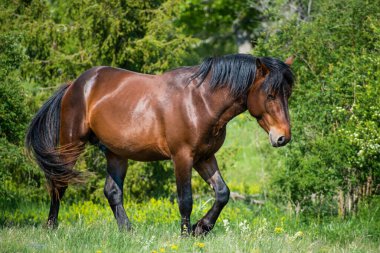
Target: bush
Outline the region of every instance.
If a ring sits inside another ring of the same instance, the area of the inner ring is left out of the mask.
[[[355,209],[360,198],[376,193],[376,187],[379,183],[380,149],[380,122],[379,118],[380,102],[378,81],[380,74],[379,45],[380,31],[378,27],[380,6],[372,1],[351,1],[320,1],[314,10],[309,22],[290,21],[283,25],[278,33],[266,40],[260,40],[254,52],[258,55],[272,55],[284,59],[291,54],[296,54],[297,59],[293,67],[297,80],[297,84],[290,102],[292,119],[293,141],[283,152],[286,159],[285,167],[273,172],[273,193],[277,196],[291,202],[294,208],[320,213],[335,213],[339,210],[342,215]],[[323,211],[318,207],[329,207]]]

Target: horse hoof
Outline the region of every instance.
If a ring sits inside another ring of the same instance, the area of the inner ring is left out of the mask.
[[[118,226],[120,232],[128,232],[132,233],[135,232],[135,231],[131,225],[132,224],[128,223],[126,224],[122,224]]]
[[[188,238],[190,234],[187,232],[181,232],[181,236],[179,237],[184,238]]]
[[[213,227],[205,224],[200,223],[202,222],[198,222],[192,226],[192,235],[196,237],[201,236],[205,236],[212,228]]]
[[[52,230],[56,229],[58,227],[58,223],[56,221],[52,220],[48,220],[45,226],[47,229]]]

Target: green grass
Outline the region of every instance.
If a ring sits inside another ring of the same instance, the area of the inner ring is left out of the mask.
[[[241,202],[230,202],[222,214],[214,230],[205,237],[197,238],[191,237],[182,239],[179,235],[179,215],[176,204],[165,199],[159,200],[152,200],[142,203],[126,203],[126,209],[133,223],[133,232],[122,233],[118,231],[111,212],[105,203],[97,204],[90,202],[79,203],[69,206],[63,203],[60,218],[60,225],[58,229],[52,231],[45,229],[43,225],[48,208],[46,204],[22,204],[17,207],[18,212],[5,211],[0,232],[0,252],[152,252],[156,251],[175,252],[380,252],[380,220],[379,201],[375,202],[370,206],[362,208],[362,212],[357,216],[346,219],[332,218],[319,219],[289,216],[280,208],[268,202],[264,207],[254,206]],[[210,202],[205,199],[197,199],[195,203],[192,218],[193,222],[204,214],[210,206]]]
[[[227,126],[227,134],[225,142],[220,151],[216,154],[219,164],[228,164],[223,172],[223,176],[226,182],[232,191],[242,192],[252,194],[261,193],[268,189],[269,170],[276,165],[281,164],[282,160],[278,149],[271,146],[268,135],[258,124],[254,118],[246,112],[233,119]]]

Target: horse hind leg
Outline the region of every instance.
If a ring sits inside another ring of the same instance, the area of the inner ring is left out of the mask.
[[[121,158],[111,152],[111,151],[107,150],[105,151],[107,162],[107,173],[106,182],[104,188],[104,193],[106,197],[113,212],[120,230],[130,230],[131,226],[130,222],[126,214],[123,204],[123,185],[127,170],[127,159]]]
[[[58,225],[58,215],[60,206],[60,202],[68,186],[69,182],[61,181],[57,181],[53,179],[49,178],[48,177],[48,181],[50,194],[51,201],[50,202],[50,209],[47,224],[48,228],[56,228]],[[70,169],[70,167],[74,167],[77,157],[74,160],[72,157],[69,165],[65,165],[66,169]],[[81,180],[75,180],[78,182]],[[78,152],[80,151],[75,151]]]
[[[82,182],[81,176],[78,171],[78,178],[72,181],[61,181],[63,180],[57,181],[52,178],[48,179],[50,195],[51,200],[50,203],[50,209],[47,224],[48,228],[56,228],[58,225],[58,215],[60,206],[60,202],[70,182]],[[68,157],[70,163],[65,163],[65,169],[72,170],[76,162],[78,157],[84,148],[84,144],[82,141],[74,142],[75,144],[70,143],[70,146],[72,157]]]
[[[60,124],[59,150],[62,155],[63,165],[66,170],[72,170],[80,154],[82,153],[90,131],[88,127],[84,123],[84,110],[67,106],[67,99],[62,101],[61,121]],[[78,177],[71,181],[60,180],[58,181],[53,178],[48,179],[51,200],[50,203],[50,209],[47,224],[48,228],[56,228],[58,225],[58,217],[61,200],[70,182],[82,182],[78,171]]]
[[[50,182],[50,194],[51,198],[50,205],[50,209],[48,218],[47,225],[48,228],[53,229],[57,227],[58,225],[58,216],[60,205],[60,201],[64,194],[67,188],[67,184],[66,186],[56,186],[55,187],[54,182]]]

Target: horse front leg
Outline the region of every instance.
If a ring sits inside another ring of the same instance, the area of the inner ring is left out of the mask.
[[[230,192],[222,177],[218,168],[217,162],[214,154],[211,158],[198,162],[194,167],[200,175],[205,181],[211,185],[214,190],[216,199],[212,207],[203,218],[200,219],[197,223],[193,225],[192,230],[193,235],[197,236],[207,234],[215,225],[216,221],[225,205],[228,203]]]
[[[185,152],[177,155],[173,157],[174,166],[176,181],[178,200],[179,209],[181,216],[181,235],[185,236],[189,235],[191,230],[190,217],[192,210],[193,201],[192,197],[191,180],[191,172],[193,164],[193,158]]]

